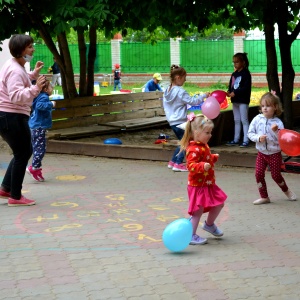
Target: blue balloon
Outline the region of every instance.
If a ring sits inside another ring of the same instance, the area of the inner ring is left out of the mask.
[[[179,219],[174,221],[171,223],[164,229],[162,237],[163,242],[166,247],[167,248],[171,251],[175,252],[179,252],[185,249],[189,244],[192,238],[192,234],[193,230],[191,222],[187,219],[182,218],[184,219]]]
[[[116,138],[107,138],[109,139],[104,140],[104,144],[115,144],[119,145],[123,143],[122,142],[120,139]]]

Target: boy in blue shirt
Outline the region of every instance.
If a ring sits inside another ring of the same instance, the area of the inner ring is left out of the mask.
[[[145,87],[144,92],[149,92],[158,90],[162,92],[163,91],[160,86],[159,83],[162,79],[161,74],[157,73],[156,72],[153,76],[153,78],[147,82]]]

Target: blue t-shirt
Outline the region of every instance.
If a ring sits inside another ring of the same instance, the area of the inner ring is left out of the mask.
[[[162,90],[159,84],[156,84],[152,78],[151,80],[149,80],[146,84],[144,92],[148,92],[155,91],[157,90],[162,91]]]

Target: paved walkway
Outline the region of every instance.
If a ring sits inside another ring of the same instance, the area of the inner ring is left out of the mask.
[[[217,223],[225,233],[223,238],[218,239],[199,229],[199,234],[208,238],[208,244],[201,246],[189,246],[181,253],[173,253],[163,246],[161,239],[164,228],[175,219],[187,217],[186,173],[175,173],[167,169],[166,164],[162,162],[124,160],[52,154],[47,154],[44,161],[44,175],[47,181],[40,183],[34,182],[27,174],[24,182],[23,191],[26,196],[37,201],[37,205],[30,207],[7,207],[5,199],[0,199],[0,299],[38,299],[49,300],[144,299],[191,299],[216,300],[255,299],[294,300],[299,299],[300,269],[300,201],[289,202],[267,174],[267,180],[272,203],[255,207],[252,203],[258,196],[252,169],[228,168],[219,168],[216,173],[218,185],[228,193],[228,201]],[[284,174],[290,188],[300,196],[299,174]],[[4,173],[10,154],[0,154],[0,178]]]

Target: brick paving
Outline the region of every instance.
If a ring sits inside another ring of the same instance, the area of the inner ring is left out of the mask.
[[[30,207],[8,207],[6,199],[0,199],[0,299],[44,299],[80,300],[113,299],[119,300],[128,299],[170,299],[231,300],[242,299],[299,300],[300,268],[300,201],[288,201],[267,173],[267,180],[271,201],[268,205],[256,206],[251,203],[258,197],[254,176],[254,170],[250,168],[217,168],[216,175],[218,185],[229,195],[226,205],[217,222],[225,233],[223,238],[215,238],[199,228],[198,233],[208,239],[208,244],[201,246],[189,246],[180,253],[171,253],[162,243],[162,233],[167,224],[178,218],[187,218],[186,173],[175,173],[167,169],[165,162],[127,160],[53,154],[47,154],[44,160],[43,173],[46,179],[43,183],[34,182],[27,174],[23,186],[23,194],[35,200],[37,205]],[[290,188],[300,197],[299,174],[283,174]],[[1,180],[10,157],[9,153],[0,153],[0,178]]]

